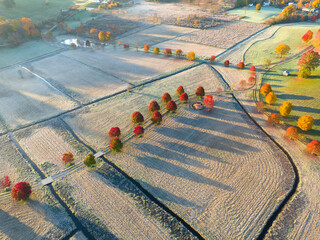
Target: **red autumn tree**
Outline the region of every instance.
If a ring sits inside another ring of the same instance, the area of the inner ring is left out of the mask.
[[[160,110],[160,107],[158,103],[156,102],[158,101],[151,101],[149,105],[149,112],[153,112],[157,110]]]
[[[268,122],[270,122],[272,124],[278,124],[280,121],[280,119],[278,115],[274,113],[275,114],[271,114],[268,118]]]
[[[253,85],[255,82],[255,77],[251,77],[253,76],[249,77],[248,82],[248,84]]]
[[[180,97],[180,101],[183,103],[188,101],[188,97],[187,92],[186,94],[185,92],[181,94]]]
[[[133,113],[131,117],[132,122],[136,124],[140,124],[144,122],[144,118],[142,114],[138,111],[137,111]]]
[[[196,90],[195,95],[196,93],[196,97],[197,96],[200,98],[204,96],[205,95],[205,91],[203,87],[201,86],[199,86]]]
[[[164,51],[164,55],[172,55],[172,52],[170,48],[166,48]]]
[[[23,181],[18,183],[13,187],[11,194],[12,198],[16,201],[19,201],[27,199],[31,194],[32,192],[30,184],[27,182]]]
[[[172,100],[171,100],[167,102],[166,106],[168,111],[172,112],[176,111],[177,107],[176,103]]]
[[[229,66],[230,64],[229,60],[225,60],[224,63],[225,66]]]
[[[111,141],[110,146],[110,150],[115,152],[119,152],[122,148],[123,147],[123,143],[121,141],[118,137],[114,137]]]
[[[244,69],[245,68],[245,64],[243,62],[239,62],[238,65],[239,70],[240,69]]]
[[[313,35],[313,32],[310,30],[308,30],[307,33],[306,33],[302,36],[302,40],[307,43],[308,42],[312,39]]]
[[[320,156],[320,141],[314,140],[312,141],[307,145],[307,149],[306,150],[308,153]]]
[[[180,96],[183,92],[184,94],[184,90],[183,86],[179,86],[176,91],[178,96]]]
[[[150,45],[146,44],[144,46],[144,51],[149,51],[149,46]]]
[[[167,93],[164,93],[161,99],[163,103],[166,103],[172,99],[169,93],[165,92]]]
[[[155,110],[157,111],[154,111],[151,117],[151,120],[153,123],[160,124],[162,120],[162,115],[159,111]]]
[[[210,63],[213,63],[214,62],[216,57],[215,56],[211,56],[210,59]]]
[[[212,95],[206,95],[206,98],[204,100],[204,104],[208,109],[212,109],[214,104],[214,100]]]
[[[110,138],[117,137],[119,137],[121,133],[120,128],[118,127],[113,127],[109,130],[109,134],[108,132]]]
[[[144,128],[143,127],[138,125],[139,126],[136,126],[133,132],[135,135],[139,137],[143,135],[144,133]]]
[[[288,138],[291,139],[297,139],[298,135],[298,129],[295,127],[291,126],[287,128],[286,133],[285,133]]]
[[[129,48],[129,44],[123,44],[123,46],[126,50],[127,49]]]
[[[251,66],[250,69],[250,71],[255,72],[256,70],[255,66]]]
[[[10,176],[5,176],[3,180],[0,181],[0,189],[2,189],[2,190],[6,188],[9,188],[11,185],[11,181],[9,177]]]
[[[66,153],[64,153],[62,159],[62,161],[66,164],[72,163],[74,161],[74,157],[72,153],[70,152]]]

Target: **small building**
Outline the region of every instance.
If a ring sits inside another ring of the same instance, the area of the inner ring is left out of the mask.
[[[289,76],[289,74],[290,74],[288,70],[286,70],[283,72],[283,76]]]

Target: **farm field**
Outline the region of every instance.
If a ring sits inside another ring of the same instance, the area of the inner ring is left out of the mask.
[[[36,77],[26,70],[20,67],[13,67],[4,69],[0,73],[1,96],[0,115],[3,123],[7,129],[12,129],[54,116],[77,107],[78,105],[46,84],[40,79]]]
[[[16,5],[12,8],[6,8],[1,4],[0,12],[0,16],[3,16],[10,19],[20,18],[24,17],[31,18],[33,22],[38,23],[48,18],[57,16],[61,9],[65,9],[77,4],[85,3],[87,0],[55,0],[49,1],[48,5],[45,4],[45,1],[29,0],[30,1],[19,0],[15,0]]]
[[[121,80],[135,85],[140,84],[160,75],[164,74],[168,74],[180,68],[182,69],[188,67],[194,63],[185,60],[159,55],[152,53],[129,51],[121,49],[114,50],[110,50],[102,52],[94,52],[82,50],[68,51],[61,54],[66,57],[80,62],[89,66],[93,67]]]
[[[30,199],[29,199],[23,203],[18,203],[9,198],[3,198],[1,192],[0,197],[0,239],[23,239],[30,240],[38,238],[49,239],[58,239],[66,237],[71,231],[75,229],[75,226],[63,208],[49,190],[47,186],[32,192]],[[40,180],[40,176],[35,172],[18,151],[14,144],[10,139],[8,135],[0,136],[1,147],[0,150],[0,165],[1,163],[0,174],[1,178],[4,176],[9,176],[13,185],[21,181],[28,181],[32,185]]]
[[[319,25],[311,23],[298,23],[293,25],[283,26],[270,38],[262,41],[258,41],[249,48],[245,55],[245,62],[249,64],[262,65],[265,59],[270,59],[272,63],[281,61],[287,58],[289,58],[299,53],[311,45],[311,43],[305,43],[301,38],[309,29],[315,34],[319,29]],[[291,49],[287,55],[282,58],[278,57],[280,56],[274,52],[277,46],[282,43],[287,44]]]
[[[311,74],[313,75],[307,79],[301,79],[296,76],[298,71],[297,66],[298,58],[289,62],[274,67],[263,75],[262,84],[266,83],[270,84],[278,99],[276,103],[266,108],[273,113],[279,113],[279,108],[284,101],[290,101],[292,104],[292,111],[290,115],[281,119],[283,121],[288,125],[297,126],[297,122],[298,118],[304,115],[311,115],[315,120],[313,128],[309,131],[305,132],[301,130],[300,132],[306,137],[312,140],[320,140],[320,103],[319,90],[320,84],[319,80],[320,76],[320,72],[319,68]],[[290,76],[287,77],[282,75],[284,70],[290,70]]]
[[[169,40],[156,45],[153,47],[159,47],[160,50],[164,50],[166,48],[170,48],[172,49],[172,53],[175,54],[175,49],[180,49],[186,54],[191,51],[195,52],[196,56],[202,58],[209,58],[213,55],[215,56],[225,51],[225,49],[223,49],[205,45],[192,43],[176,40]]]
[[[144,215],[142,209],[138,208],[134,200],[130,198],[130,192],[127,194],[121,189],[114,185],[114,181],[106,179],[104,175],[108,175],[108,168],[105,163],[100,162],[96,169],[90,171],[83,167],[62,179],[54,182],[54,187],[61,197],[73,211],[78,218],[89,230],[96,239],[158,239],[170,239],[169,232],[162,227],[158,222],[148,216]],[[15,136],[20,145],[35,163],[47,176],[55,174],[65,169],[65,167],[61,159],[63,154],[70,151],[75,155],[75,164],[82,162],[88,152],[88,149],[75,140],[60,121],[52,121],[45,124],[41,124],[16,132]],[[123,185],[130,188],[130,183],[120,178]]]
[[[266,7],[262,6],[260,11],[258,11],[256,10],[256,6],[251,6],[253,7],[248,7],[247,9],[243,8],[239,8],[233,9],[227,12],[231,14],[235,14],[244,17],[240,20],[251,22],[262,23],[264,23],[266,19],[279,14],[283,10],[280,8],[278,8],[267,6]]]
[[[250,36],[266,27],[266,25],[262,24],[253,23],[245,22],[232,22],[224,24],[209,29],[198,31],[176,38],[176,40],[180,40],[188,42],[198,43],[220,48],[227,49],[231,47],[240,41],[245,39]]]
[[[87,103],[96,99],[107,96],[128,88],[129,84],[107,73],[67,57],[61,54],[42,59],[31,63],[32,70],[44,78],[61,91],[82,103]]]
[[[161,97],[166,91],[171,95],[173,99],[177,99],[176,88],[182,84],[185,90],[189,94],[193,94],[198,86],[202,85],[208,93],[215,91],[217,87],[221,87],[222,89],[226,89],[226,85],[214,80],[218,79],[218,75],[207,65],[204,64],[199,66],[150,84],[148,86],[136,88],[129,92],[126,92],[86,107],[78,111],[66,115],[63,119],[73,128],[76,133],[90,145],[98,149],[103,148],[109,145],[109,140],[106,136],[110,128],[115,126],[115,124],[121,129],[122,137],[132,133],[134,127],[131,121],[131,114],[135,111],[139,111],[144,115],[146,119],[149,118],[150,114],[148,110],[149,103],[153,100],[157,100],[161,107],[161,109],[165,109],[165,105],[161,103]],[[82,122],[87,122],[86,126],[83,126]],[[196,77],[201,74],[201,79]],[[118,111],[120,107],[122,111]],[[122,118],[122,121],[117,120]]]

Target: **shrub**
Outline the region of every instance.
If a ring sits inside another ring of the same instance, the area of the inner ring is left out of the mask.
[[[225,60],[224,63],[225,66],[229,66],[230,64],[229,60]]]
[[[246,86],[246,80],[241,80],[239,83],[239,87],[240,89],[244,89]]]
[[[184,94],[184,90],[183,86],[179,86],[176,91],[177,95],[180,96],[183,92]]]
[[[243,62],[239,62],[238,65],[239,70],[240,69],[244,69],[245,67],[244,63]]]
[[[292,104],[289,102],[287,101],[285,102],[280,106],[279,111],[282,116],[286,116],[289,115],[292,109]]]
[[[149,105],[149,108],[148,108],[150,112],[153,112],[157,110],[160,110],[160,107],[158,103],[156,102],[158,101],[151,101]]]
[[[264,63],[262,64],[266,67],[264,68],[269,68],[272,63],[270,59],[264,59]]]
[[[308,42],[312,39],[313,35],[313,32],[310,30],[308,30],[307,33],[302,36],[302,40],[307,43]]]
[[[165,92],[167,93],[164,93],[161,99],[164,104],[165,102],[165,104],[172,99],[169,93]]]
[[[122,149],[123,145],[123,144],[119,138],[120,137],[114,137],[111,141],[110,146],[110,150],[115,152],[119,152]]]
[[[140,124],[144,122],[144,118],[142,114],[138,111],[136,111],[132,114],[131,118],[132,122],[136,124]]]
[[[206,98],[204,100],[204,104],[208,109],[212,109],[214,104],[213,96],[211,95],[206,95]]]
[[[309,115],[305,115],[301,117],[298,120],[297,125],[300,129],[304,131],[308,131],[308,130],[312,129],[312,127],[314,123],[314,119]]]
[[[160,52],[159,48],[157,47],[155,47],[153,51],[155,54],[159,54]]]
[[[106,33],[104,31],[100,31],[98,35],[99,40],[102,41],[106,41]]]
[[[135,135],[139,137],[143,135],[144,133],[144,128],[143,127],[138,125],[139,126],[136,126],[133,132]]]
[[[264,103],[262,102],[256,102],[256,108],[257,112],[261,113],[264,112]]]
[[[12,188],[11,196],[15,201],[19,201],[27,199],[31,194],[32,193],[31,186],[28,182],[23,181],[18,183]]]
[[[205,91],[203,87],[201,86],[199,86],[196,90],[195,95],[196,93],[196,96],[200,98],[204,97],[205,93]]]
[[[166,106],[168,111],[172,112],[176,111],[177,107],[176,103],[172,100],[171,100],[167,102]]]
[[[183,103],[188,101],[188,97],[187,93],[182,93],[180,96],[180,101]]]
[[[214,62],[216,57],[215,56],[211,56],[210,59],[210,63],[213,63]]]
[[[164,55],[172,55],[172,52],[170,48],[166,48],[164,51]]]
[[[11,185],[11,181],[9,177],[10,176],[5,176],[3,181],[2,179],[0,182],[0,189],[2,189],[2,190],[10,187]]]
[[[129,49],[129,44],[123,44],[123,46],[125,49]]]
[[[283,43],[282,43],[278,45],[275,50],[275,53],[280,54],[281,59],[282,57],[282,56],[287,54],[291,49],[289,46]]]
[[[110,138],[117,137],[119,137],[121,133],[120,128],[118,127],[113,127],[109,130],[109,134],[108,132]]]
[[[157,110],[155,111],[154,111],[151,117],[151,121],[154,123],[160,124],[162,120],[162,114]]]
[[[250,71],[255,72],[256,70],[255,66],[251,66],[250,69]]]
[[[70,152],[63,154],[62,161],[66,164],[72,163],[74,161],[74,157],[72,153]]]
[[[286,133],[285,133],[288,138],[293,140],[296,139],[297,139],[298,135],[298,129],[295,127],[291,126],[287,128]]]
[[[276,102],[277,98],[275,94],[271,91],[271,93],[270,91],[266,97],[266,99],[265,99],[268,104],[272,104]]]
[[[280,119],[278,115],[274,113],[275,114],[271,114],[268,118],[268,122],[272,123],[273,124],[278,124],[280,121]]]
[[[90,31],[90,35],[96,35],[98,32],[98,30],[94,28],[91,28]]]
[[[194,61],[195,59],[195,53],[191,51],[191,53],[190,51],[187,55],[187,59],[190,61]]]
[[[149,51],[149,46],[150,45],[146,44],[144,46],[144,51]]]
[[[253,76],[249,77],[248,82],[248,84],[252,85],[255,84],[255,77],[251,77]]]
[[[259,3],[257,4],[256,5],[256,9],[257,11],[261,10],[261,4]]]
[[[266,95],[272,91],[271,86],[270,84],[264,84],[260,89],[261,94]]]
[[[308,153],[320,156],[320,141],[314,140],[310,142],[307,146],[306,150]]]
[[[183,52],[181,49],[176,49],[175,54],[177,57],[181,57]]]
[[[84,162],[84,164],[88,167],[93,167],[96,163],[95,156],[91,153],[90,153],[85,157]]]

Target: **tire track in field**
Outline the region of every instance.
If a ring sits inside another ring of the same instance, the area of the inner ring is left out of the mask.
[[[299,173],[297,167],[294,162],[292,158],[288,152],[261,126],[258,123],[250,114],[235,96],[234,93],[231,93],[232,96],[241,108],[243,111],[254,124],[281,150],[287,157],[293,169],[295,177],[294,178],[293,185],[291,189],[287,195],[269,218],[257,238],[257,240],[261,240],[266,238],[265,237],[272,225],[284,208],[289,202],[293,197],[296,194],[298,185],[299,185],[300,179]],[[220,76],[223,81],[230,87],[228,81],[223,77],[219,71],[214,68],[213,68]]]
[[[90,233],[82,224],[79,220],[72,212],[65,203],[56,192],[51,184],[48,185],[48,186],[50,190],[53,195],[57,200],[59,203],[65,210],[74,223],[77,229],[75,230],[81,230],[86,237],[91,240],[91,239],[94,240],[95,239]],[[17,148],[20,153],[28,162],[35,171],[40,175],[41,179],[45,179],[46,178],[44,174],[30,158],[22,148],[18,142],[17,142],[12,133],[12,132],[7,133],[9,134],[10,138]],[[75,233],[73,230],[69,235],[71,238],[73,232]],[[65,239],[69,239],[68,235]]]

